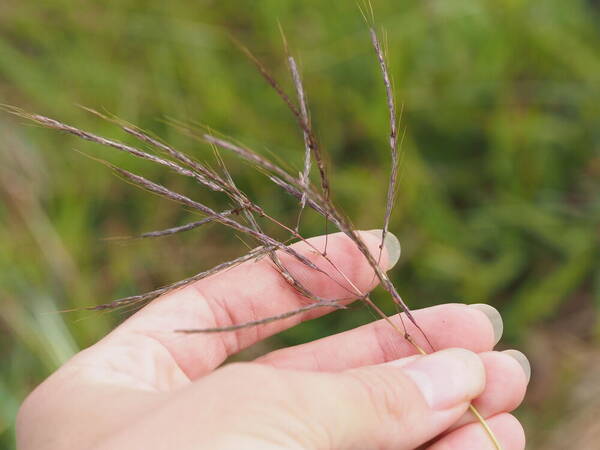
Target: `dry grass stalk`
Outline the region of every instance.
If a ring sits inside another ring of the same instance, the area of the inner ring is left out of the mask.
[[[197,228],[205,224],[213,222],[218,220],[218,216],[210,216],[201,220],[192,222],[179,226],[156,231],[146,232],[140,235],[139,238],[147,238],[160,237],[175,234],[182,232],[189,231],[193,229]],[[228,216],[232,214],[238,214],[240,211],[239,207],[238,209],[231,209],[224,211],[220,212],[219,215],[224,216]]]
[[[398,141],[398,124],[399,118],[397,117],[396,106],[391,79],[389,74],[385,57],[380,43],[374,28],[369,28],[372,43],[379,63],[383,78],[386,94],[389,113],[390,131],[389,142],[392,165],[391,163],[390,175],[386,200],[386,208],[382,236],[382,240],[385,239],[385,235],[388,231],[392,211],[397,187],[398,172],[399,166]]]
[[[93,310],[107,310],[116,309],[127,306],[137,306],[142,305],[160,296],[196,281],[206,278],[240,264],[248,261],[257,259],[271,251],[272,249],[268,247],[257,247],[246,254],[233,260],[222,263],[212,268],[187,278],[157,289],[142,294],[121,298],[105,304],[93,306],[86,309]]]
[[[389,114],[390,129],[389,142],[391,158],[392,163],[391,167],[386,200],[386,209],[382,234],[382,241],[380,248],[383,246],[383,240],[388,231],[389,223],[394,202],[396,195],[399,165],[398,142],[398,120],[395,101],[391,79],[388,70],[385,55],[374,27],[374,16],[372,4],[367,0],[364,9],[359,7],[364,19],[368,26],[372,44],[379,63],[385,89]],[[501,450],[501,445],[486,421],[481,415],[475,406],[471,404],[469,410],[484,429],[496,449]],[[422,354],[428,353],[411,339],[405,335],[405,338]],[[394,286],[390,284],[390,290],[396,291]]]
[[[302,210],[308,206],[349,237],[367,260],[384,289],[388,292],[396,305],[415,326],[430,347],[435,350],[386,273],[380,268],[379,259],[372,255],[350,222],[335,206],[330,196],[330,184],[323,155],[314,134],[306,101],[306,96],[296,61],[290,54],[284,37],[288,65],[299,105],[294,103],[271,73],[245,46],[236,42],[295,117],[303,136],[305,151],[303,169],[297,177],[253,150],[207,133],[198,136],[190,127],[178,126],[185,134],[202,139],[214,147],[221,174],[133,126],[89,110],[103,118],[117,123],[126,132],[140,141],[165,154],[168,158],[160,157],[132,146],[99,136],[41,115],[27,113],[15,108],[7,108],[13,113],[46,127],[69,133],[83,139],[119,150],[166,167],[180,175],[192,178],[211,191],[223,193],[237,206],[220,213],[200,203],[141,176],[103,162],[120,176],[134,185],[181,204],[206,217],[201,220],[177,227],[146,233],[140,237],[153,237],[169,235],[194,229],[208,222],[217,222],[256,240],[260,246],[245,255],[183,280],[147,293],[124,298],[90,308],[95,310],[120,308],[127,306],[139,306],[161,295],[244,262],[267,255],[284,280],[312,303],[276,316],[219,328],[176,330],[185,333],[209,333],[234,331],[283,319],[318,308],[343,308],[342,299],[320,299],[293,276],[281,261],[275,251],[283,251],[313,270],[319,271],[332,279],[352,295],[358,297],[393,327],[421,353],[427,353],[407,332],[403,322],[398,326],[328,258],[326,250],[317,249],[300,235],[299,228]],[[299,202],[298,222],[293,228],[283,224],[268,214],[235,185],[216,149],[219,148],[232,152],[266,173],[270,180]],[[369,27],[370,38],[381,70],[386,94],[390,125],[389,144],[392,164],[389,179],[382,237],[380,250],[388,230],[397,188],[399,162],[398,149],[398,117],[392,86],[383,49],[373,26],[374,20],[371,6],[368,2],[362,12]],[[316,265],[283,242],[275,239],[263,231],[255,216],[269,220],[289,232],[291,237],[304,241],[315,251],[344,279],[345,284],[335,280],[331,274]],[[310,173],[313,158],[318,168],[320,181],[320,192],[311,184]],[[500,447],[492,432],[474,407],[470,408],[486,429],[496,447]],[[239,221],[233,218],[234,213],[242,215]]]

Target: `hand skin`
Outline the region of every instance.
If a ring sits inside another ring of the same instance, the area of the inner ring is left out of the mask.
[[[154,300],[93,346],[76,355],[35,390],[23,403],[17,418],[17,443],[20,450],[111,449],[169,449],[374,448],[493,449],[482,427],[466,411],[473,400],[506,450],[525,448],[523,428],[510,412],[521,403],[529,377],[514,356],[492,350],[498,339],[488,316],[481,309],[461,304],[447,304],[413,312],[438,352],[425,356],[415,355],[415,350],[386,323],[379,321],[313,342],[272,352],[253,362],[220,366],[227,357],[265,338],[304,321],[330,312],[320,310],[232,333],[182,334],[172,330],[224,326],[282,313],[307,303],[299,294],[282,279],[266,258],[246,263]],[[364,292],[377,284],[368,263],[346,236],[339,233],[328,236],[327,256]],[[327,277],[302,265],[287,254],[281,254],[281,260],[297,278],[317,295],[327,298],[347,298],[348,292]],[[303,242],[293,247],[326,270],[330,266]],[[362,231],[361,236],[373,254],[379,254],[377,235]],[[324,248],[324,236],[311,239],[313,246]],[[381,265],[389,270],[387,250],[383,251]],[[410,327],[411,334],[419,341],[419,333]]]

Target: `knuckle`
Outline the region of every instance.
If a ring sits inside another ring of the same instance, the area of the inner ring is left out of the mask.
[[[379,321],[374,323],[372,330],[372,338],[374,342],[374,348],[378,357],[377,360],[381,362],[390,361],[397,358],[400,352],[398,341],[398,336],[395,330],[389,326],[389,324],[384,321]]]
[[[349,372],[357,391],[362,398],[363,403],[374,415],[377,420],[384,421],[396,421],[405,416],[407,409],[407,393],[406,382],[399,372],[395,370],[381,370],[381,368],[367,368]]]

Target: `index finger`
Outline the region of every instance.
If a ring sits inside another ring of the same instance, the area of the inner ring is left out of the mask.
[[[292,347],[276,350],[261,357],[256,361],[278,367],[299,370],[324,371],[337,371],[370,365],[374,365],[414,355],[418,353],[414,346],[401,336],[384,320],[379,320],[351,330]],[[479,353],[492,350],[502,335],[502,319],[498,311],[489,305],[444,304],[418,310],[413,310],[412,314],[436,350],[455,347],[464,348]],[[418,342],[422,340],[420,333],[410,321],[403,319],[409,334]],[[398,316],[391,316],[389,320],[398,321]]]
[[[227,357],[256,342],[308,319],[330,312],[332,308],[321,308],[266,324],[242,329],[234,332],[183,334],[173,332],[180,329],[197,329],[228,326],[277,315],[296,309],[311,302],[286,282],[268,258],[263,258],[257,261],[249,261],[238,266],[192,284],[155,300],[126,321],[109,336],[109,341],[125,335],[129,338],[136,335],[150,337],[166,349],[176,365],[191,379],[199,377],[221,364]],[[373,270],[364,256],[350,239],[341,232],[326,236],[319,236],[293,245],[294,249],[327,273],[322,273],[308,267],[290,255],[282,252],[278,252],[281,261],[293,276],[316,296],[328,299],[347,298],[346,303],[358,298],[349,288],[345,276],[363,293],[370,290],[378,283]],[[393,235],[388,234],[381,259],[381,265],[386,271],[395,263],[399,255],[399,243]],[[378,257],[381,231],[359,233],[371,254]],[[315,248],[322,252],[327,241],[327,258],[332,262],[338,270],[333,270],[331,265]]]

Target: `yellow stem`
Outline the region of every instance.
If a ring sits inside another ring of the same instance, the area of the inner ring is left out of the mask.
[[[494,433],[489,426],[487,422],[481,415],[474,405],[470,404],[469,409],[471,412],[477,419],[488,435],[493,444],[497,450],[502,450],[502,447],[500,443]]]

